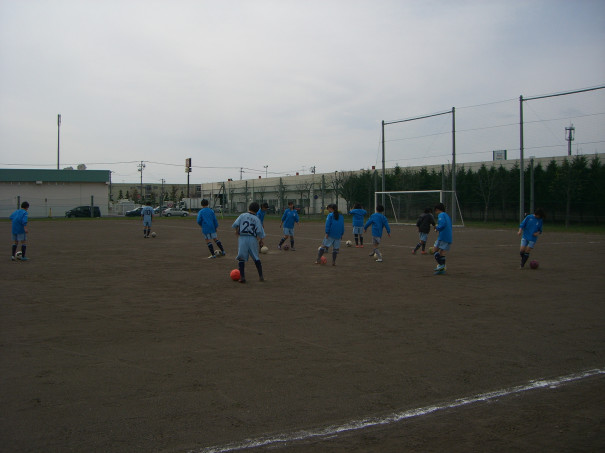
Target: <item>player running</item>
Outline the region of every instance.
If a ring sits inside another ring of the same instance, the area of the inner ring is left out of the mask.
[[[284,236],[283,236],[278,245],[278,249],[282,250],[281,249],[283,243],[290,237],[290,249],[295,252],[294,243],[294,227],[295,223],[299,223],[299,219],[298,212],[294,208],[294,202],[288,202],[288,209],[285,210],[281,219],[280,227],[284,226],[283,227]]]
[[[197,222],[200,226],[208,248],[210,252],[209,260],[210,259],[216,258],[212,241],[219,247],[221,256],[225,256],[225,252],[222,244],[217,235],[218,222],[214,211],[209,206],[208,200],[202,198],[201,204],[202,208],[199,212],[197,218]]]
[[[377,205],[375,213],[371,215],[369,219],[364,226],[364,232],[366,232],[369,226],[372,226],[373,251],[369,256],[376,256],[376,262],[383,262],[382,255],[379,249],[382,236],[383,228],[386,229],[389,238],[391,230],[386,217],[383,213],[385,208],[381,205]]]

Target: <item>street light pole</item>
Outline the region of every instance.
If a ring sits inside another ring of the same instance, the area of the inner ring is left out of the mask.
[[[57,170],[61,169],[60,168],[60,132],[61,118],[61,114],[58,114],[57,125],[58,123],[58,130],[57,149]]]
[[[266,179],[268,176],[268,172],[267,168],[268,170],[268,165],[264,165],[265,170],[266,174]]]

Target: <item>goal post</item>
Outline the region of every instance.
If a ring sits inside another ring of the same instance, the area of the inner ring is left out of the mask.
[[[402,225],[415,225],[419,216],[428,208],[432,210],[437,203],[443,203],[446,207],[446,211],[454,220],[453,226],[464,226],[464,223],[457,196],[454,192],[445,190],[423,190],[421,191],[403,191],[375,192],[375,205],[379,205],[379,198],[385,197],[385,216],[394,220],[390,223]],[[456,215],[452,217],[452,209],[455,210]],[[451,206],[453,200],[455,206]]]

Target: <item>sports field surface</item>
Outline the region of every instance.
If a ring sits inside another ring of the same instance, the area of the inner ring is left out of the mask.
[[[6,233],[5,259],[0,260],[2,295],[0,306],[1,407],[0,452],[261,452],[466,452],[605,451],[605,235],[549,232],[548,221],[531,257],[540,263],[538,270],[519,270],[519,239],[515,230],[456,228],[445,275],[432,275],[436,262],[430,255],[411,255],[418,236],[415,227],[393,227],[391,238],[383,237],[383,263],[370,258],[371,235],[367,234],[364,248],[342,248],[336,265],[313,265],[323,234],[323,222],[303,222],[295,227],[296,251],[276,250],[281,235],[278,220],[266,220],[268,255],[261,255],[267,281],[259,283],[253,263],[247,263],[247,284],[230,281],[229,272],[236,267],[236,238],[230,227],[234,219],[219,219],[219,233],[228,255],[211,260],[194,217],[153,219],[156,238],[143,239],[140,219],[30,221],[28,262],[10,262],[10,224],[1,223]],[[349,218],[344,239],[353,239]]]

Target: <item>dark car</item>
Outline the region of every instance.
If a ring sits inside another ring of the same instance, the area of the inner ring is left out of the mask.
[[[144,207],[138,207],[133,210],[127,211],[125,212],[125,216],[130,216],[134,217],[141,216],[141,212],[143,208]]]
[[[65,217],[71,218],[74,217],[91,217],[91,206],[79,206],[65,212]],[[93,211],[93,217],[101,217],[101,213],[98,206],[94,206]]]

